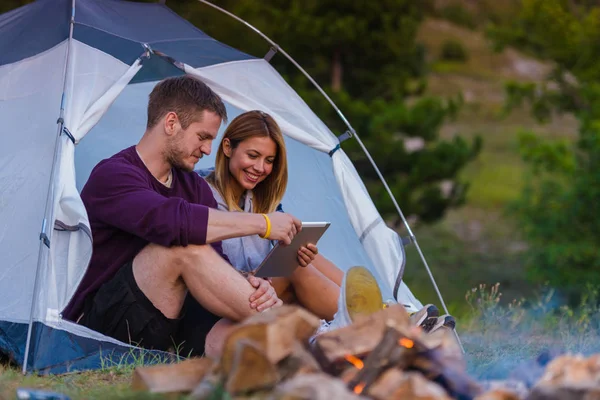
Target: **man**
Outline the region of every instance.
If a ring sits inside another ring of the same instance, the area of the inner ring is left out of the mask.
[[[63,313],[63,317],[125,342],[167,351],[185,340],[200,343],[203,351],[204,338],[219,317],[237,322],[253,314],[282,304],[269,282],[255,277],[245,278],[229,265],[221,250],[220,239],[257,234],[289,244],[301,227],[300,221],[290,215],[278,212],[267,215],[216,211],[216,204],[208,184],[192,170],[202,155],[209,155],[221,123],[227,117],[224,103],[207,85],[193,78],[184,76],[164,80],[155,87],[149,96],[147,128],[139,143],[99,163],[92,172],[81,194],[88,213],[93,235],[93,255],[86,273],[75,295]],[[188,326],[184,330],[196,337],[186,337],[180,331],[182,321]],[[190,302],[194,311],[185,311]]]

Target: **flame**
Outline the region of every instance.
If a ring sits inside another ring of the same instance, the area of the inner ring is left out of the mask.
[[[345,359],[355,366],[357,369],[361,369],[365,366],[364,365],[363,361],[358,358],[350,354],[345,356]]]
[[[414,344],[415,343],[411,340],[406,338],[401,338],[398,342],[400,345],[408,349],[409,349],[413,348]]]
[[[365,385],[367,385],[363,382],[360,383],[354,387],[353,391],[357,394],[361,394],[364,389]]]

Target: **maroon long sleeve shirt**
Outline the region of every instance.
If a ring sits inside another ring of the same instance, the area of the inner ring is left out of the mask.
[[[75,294],[63,312],[63,319],[76,320],[81,313],[85,298],[99,289],[99,287],[111,279],[122,266],[131,261],[149,242],[165,246],[186,246],[190,244],[202,245],[206,243],[209,207],[217,209],[217,204],[207,183],[194,172],[188,173],[174,168],[171,188],[167,187],[154,178],[138,155],[134,145],[101,162],[95,167],[81,193],[82,199],[88,214],[93,236],[93,253],[88,269]],[[216,251],[226,260],[220,242],[212,243]]]

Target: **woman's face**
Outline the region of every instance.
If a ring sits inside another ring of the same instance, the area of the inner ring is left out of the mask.
[[[224,144],[225,155],[229,156],[229,171],[234,180],[242,188],[246,190],[252,190],[272,172],[277,150],[276,143],[268,136],[255,136],[240,142],[235,149],[231,149],[228,139]]]

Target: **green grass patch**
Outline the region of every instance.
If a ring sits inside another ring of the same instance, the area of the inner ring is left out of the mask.
[[[467,200],[470,205],[476,207],[493,209],[497,209],[502,207],[509,202],[517,198],[521,191],[523,183],[523,176],[526,167],[523,162],[512,154],[508,155],[500,155],[484,151],[475,162],[466,169],[463,174],[463,178],[470,183],[470,188],[467,196]]]
[[[97,371],[90,371],[57,376],[58,375],[41,376],[31,375],[23,376],[21,371],[13,367],[0,366],[0,399],[15,399],[17,388],[27,388],[60,393],[68,396],[72,399],[159,399],[164,397],[147,393],[135,392],[130,389],[131,377],[131,371],[126,372],[115,368]]]
[[[133,348],[129,353],[101,357],[100,369],[96,371],[75,372],[61,375],[49,375],[41,376],[34,374],[23,375],[20,369],[10,366],[0,364],[0,399],[14,398],[17,388],[24,388],[41,390],[60,393],[68,396],[72,399],[160,399],[165,396],[133,391],[130,387],[132,374],[136,367],[152,365],[175,363],[182,360],[176,348],[175,354],[160,353],[152,352],[142,349]]]
[[[497,79],[497,77],[493,72],[482,69],[478,65],[473,65],[469,62],[440,60],[435,62],[430,65],[430,72],[444,75],[451,74],[466,76],[472,79],[493,81]]]

